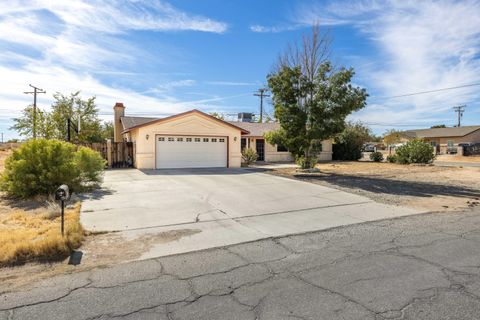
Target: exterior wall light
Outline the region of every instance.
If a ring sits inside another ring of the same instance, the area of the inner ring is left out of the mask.
[[[146,140],[150,139],[149,138],[149,134],[146,134]]]
[[[237,141],[237,137],[235,135],[234,140],[235,141]]]

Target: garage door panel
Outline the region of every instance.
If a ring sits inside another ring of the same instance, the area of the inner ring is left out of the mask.
[[[156,168],[195,168],[218,167],[227,167],[227,137],[214,137],[196,136],[192,137],[172,136],[157,136],[156,143]]]

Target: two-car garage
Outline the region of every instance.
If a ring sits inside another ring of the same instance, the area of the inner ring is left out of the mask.
[[[156,169],[169,168],[197,168],[220,167],[228,167],[228,137],[220,136],[186,136],[156,135]]]
[[[125,117],[123,113],[124,109],[123,105],[116,105],[115,110],[119,124],[123,126],[122,139],[134,142],[134,163],[136,168],[141,169],[199,168],[228,168],[241,166],[241,136],[250,132],[247,130],[197,110],[193,110],[164,118]]]

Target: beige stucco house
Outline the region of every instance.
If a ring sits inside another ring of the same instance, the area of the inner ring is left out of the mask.
[[[421,139],[428,142],[435,147],[438,154],[445,154],[451,152],[457,152],[459,144],[476,143],[480,143],[480,126],[465,126],[461,127],[434,128],[403,131],[404,135],[407,139]]]
[[[224,121],[197,110],[193,110],[163,118],[134,117],[125,115],[125,106],[121,103],[116,103],[114,107],[114,141],[119,142],[123,141],[134,142],[134,165],[140,169],[226,167],[241,167],[241,149],[247,147],[254,148],[259,156],[259,161],[273,162],[293,160],[292,156],[285,148],[267,143],[263,137],[264,133],[280,128],[278,123],[230,122]],[[332,148],[331,141],[323,141],[320,160],[331,160]]]

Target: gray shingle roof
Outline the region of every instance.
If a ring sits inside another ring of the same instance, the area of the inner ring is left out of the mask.
[[[121,122],[123,126],[123,130],[127,130],[135,126],[144,124],[153,121],[158,120],[158,118],[146,117],[139,117],[123,116],[125,117],[121,117]]]
[[[410,130],[404,131],[404,134],[410,137],[417,138],[427,138],[450,137],[461,137],[480,129],[480,126],[466,126],[462,127],[458,127],[440,128],[426,129]]]
[[[227,121],[227,122],[250,132],[250,133],[245,135],[245,136],[256,137],[262,137],[265,133],[270,131],[277,130],[280,128],[280,124],[278,123],[271,122],[267,123],[249,122]]]

